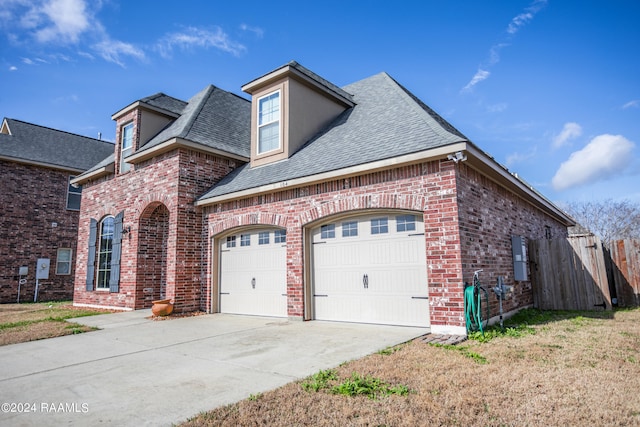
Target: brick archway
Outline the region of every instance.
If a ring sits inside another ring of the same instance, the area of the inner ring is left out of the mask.
[[[165,298],[167,289],[167,255],[169,235],[169,224],[170,216],[168,208],[160,202],[153,202],[145,208],[139,218],[138,229],[137,268],[136,276],[135,309],[152,307],[152,301]]]

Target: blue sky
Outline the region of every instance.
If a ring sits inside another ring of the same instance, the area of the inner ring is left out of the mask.
[[[618,199],[640,200],[640,4],[637,0],[579,1],[544,0],[354,1],[294,2],[213,1],[33,0],[0,0],[0,115],[94,137],[101,132],[104,139],[114,140],[116,130],[110,115],[138,99],[159,92],[186,100],[210,83],[243,96],[240,86],[293,59],[341,87],[384,70],[453,124],[472,141],[555,202]]]

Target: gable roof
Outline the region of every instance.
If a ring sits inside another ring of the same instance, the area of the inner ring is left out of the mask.
[[[113,152],[114,147],[112,143],[46,127],[14,119],[4,118],[2,128],[9,133],[0,133],[0,158],[12,161],[78,172],[84,171],[97,163]]]
[[[135,160],[136,156],[173,139],[185,140],[209,148],[247,158],[250,154],[250,120],[251,108],[250,101],[211,85],[209,85],[189,100],[185,105],[179,118],[172,122],[159,133],[130,156]]]
[[[344,87],[344,91],[351,94],[356,105],[342,113],[326,128],[286,160],[252,168],[245,165],[233,171],[198,199],[198,204],[206,204],[207,199],[258,188],[263,186],[355,167],[381,161],[388,160],[458,143],[469,142],[465,136],[385,73],[381,73]]]
[[[187,102],[178,99],[164,94],[162,92],[146,97],[140,100],[140,102],[161,109],[171,112],[177,115],[182,114],[183,111],[187,104]]]

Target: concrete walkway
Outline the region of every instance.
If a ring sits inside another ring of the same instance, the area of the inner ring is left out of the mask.
[[[77,323],[100,327],[99,331],[0,347],[0,425],[22,426],[49,425],[79,425],[158,426],[181,422],[203,411],[247,398],[251,395],[273,389],[316,372],[428,333],[428,329],[315,321],[299,322],[284,319],[216,314],[159,321],[148,320],[149,310],[76,318]]]

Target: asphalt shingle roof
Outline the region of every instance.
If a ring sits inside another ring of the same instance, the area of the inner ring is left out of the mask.
[[[140,100],[140,102],[159,108],[169,111],[175,114],[182,114],[187,102],[174,98],[163,93],[158,93],[153,95],[146,97]]]
[[[139,149],[136,153],[143,152],[173,138],[179,138],[200,144],[204,146],[246,157],[250,156],[250,124],[251,106],[250,101],[211,85],[209,85],[186,103],[180,117],[174,121]]]
[[[387,73],[381,73],[344,87],[344,91],[353,95],[356,106],[343,112],[325,129],[286,160],[252,168],[247,164],[233,171],[198,199],[202,200],[274,183],[313,175],[404,155],[461,142],[469,142],[465,136],[394,80]]]
[[[33,162],[66,169],[79,170],[86,170],[114,152],[114,145],[109,142],[83,136],[45,127],[14,119],[5,118],[11,134],[0,133],[0,157],[7,157],[28,163]]]

